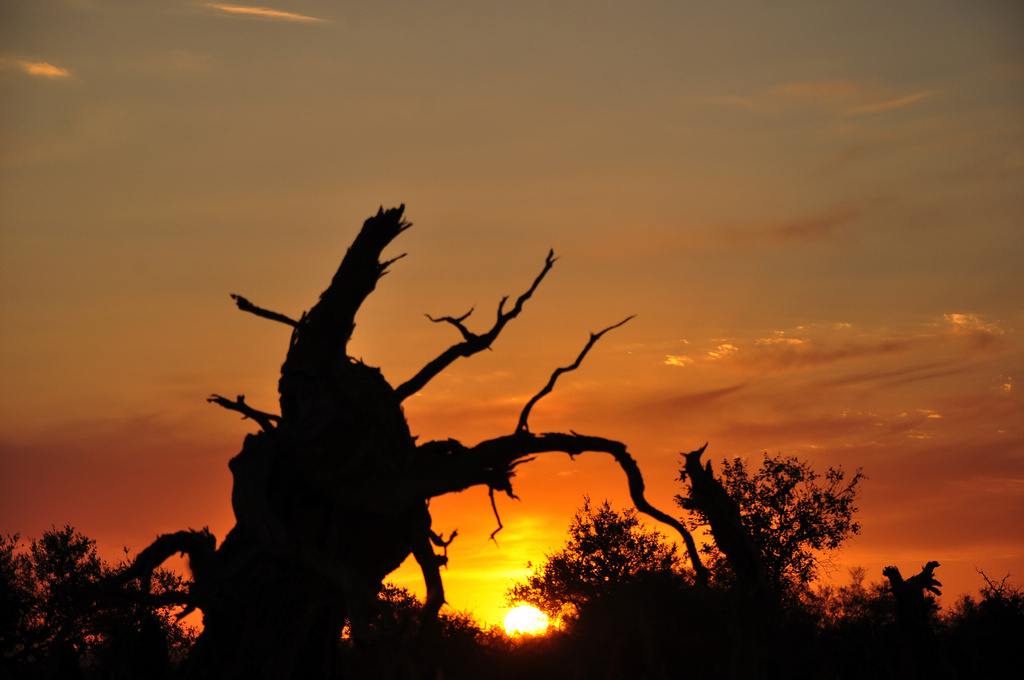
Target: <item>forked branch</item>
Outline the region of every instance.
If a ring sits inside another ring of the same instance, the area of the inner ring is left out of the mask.
[[[472,314],[475,308],[471,308],[470,311],[460,317],[456,318],[448,316],[437,318],[432,317],[428,314],[426,315],[429,320],[435,323],[448,323],[456,327],[467,342],[473,340],[476,336],[464,326],[462,322]]]
[[[230,400],[222,396],[214,394],[206,400],[210,403],[214,403],[224,408],[238,412],[243,414],[243,418],[248,418],[254,420],[261,426],[264,431],[270,431],[275,429],[275,424],[280,422],[281,417],[276,415],[257,410],[247,405],[244,401],[244,395],[238,395],[235,401]]]
[[[512,309],[505,311],[504,307],[508,299],[503,297],[498,307],[496,320],[490,330],[483,334],[477,335],[468,330],[462,323],[473,311],[458,318],[446,317],[435,319],[428,316],[433,322],[446,322],[456,327],[464,338],[463,342],[453,345],[425,366],[412,378],[394,390],[400,402],[422,389],[429,381],[460,357],[468,357],[487,349],[491,346],[506,324],[520,314],[524,304],[532,295],[553,265],[556,260],[553,251],[549,251],[543,269],[526,292],[518,297]]]

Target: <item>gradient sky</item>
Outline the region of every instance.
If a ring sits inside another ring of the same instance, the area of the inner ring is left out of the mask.
[[[145,547],[157,533],[207,525],[221,538],[231,526],[229,459],[255,425],[204,401],[209,394],[244,395],[255,407],[276,411],[276,381],[289,329],[234,310],[229,292],[295,317],[315,303],[363,220],[379,207],[405,203],[414,226],[388,252],[409,255],[397,263],[358,316],[353,350],[397,385],[459,337],[423,315],[459,315],[476,306],[477,329],[488,326],[499,298],[526,290],[551,247],[561,259],[525,310],[489,352],[453,366],[405,405],[414,435],[474,442],[513,431],[520,410],[556,367],[570,364],[591,333],[636,313],[637,317],[600,340],[579,371],[567,375],[530,416],[533,431],[569,430],[623,440],[641,464],[653,504],[673,513],[679,455],[709,441],[708,460],[778,452],[866,473],[859,515],[864,531],[838,557],[839,570],[863,564],[874,581],[888,563],[908,574],[937,559],[947,602],[984,584],[974,569],[1024,583],[1024,5],[1016,1],[696,2],[356,2],[269,0],[259,7],[194,1],[2,0],[0,14],[0,532],[35,536],[68,522],[96,539],[108,560]],[[574,460],[554,454],[519,469],[516,501],[498,501],[505,529],[489,542],[495,524],[484,488],[433,502],[435,530],[460,529],[445,576],[449,603],[496,623],[508,582],[562,543],[569,518],[584,496],[628,505],[625,479],[610,459],[594,453]],[[395,578],[418,588],[416,570],[405,566]]]

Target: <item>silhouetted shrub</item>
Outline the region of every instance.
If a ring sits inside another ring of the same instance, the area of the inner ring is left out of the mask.
[[[1024,593],[1020,587],[1007,584],[1008,576],[997,583],[981,573],[986,585],[980,590],[981,600],[965,595],[954,604],[946,617],[940,636],[959,675],[963,678],[1017,678],[1024,667]]]
[[[39,539],[23,544],[17,535],[0,537],[0,651],[5,670],[15,677],[159,677],[184,659],[196,633],[177,624],[171,607],[145,608],[125,598],[123,592],[112,598],[103,585],[126,565],[112,567],[98,557],[95,542],[68,525],[45,532]],[[158,596],[187,588],[181,577],[163,569],[154,573],[153,594]]]

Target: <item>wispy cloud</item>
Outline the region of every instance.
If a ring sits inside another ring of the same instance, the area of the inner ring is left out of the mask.
[[[751,371],[761,374],[788,372],[824,368],[841,362],[881,360],[885,358],[927,352],[932,356],[941,356],[945,359],[939,363],[926,363],[915,368],[943,369],[942,375],[969,358],[992,356],[1006,348],[1005,331],[998,325],[981,319],[977,314],[944,314],[942,320],[919,328],[917,333],[888,334],[853,333],[848,324],[796,328],[791,331],[775,331],[771,336],[751,339],[710,340],[708,350],[690,355],[685,362],[671,360],[677,357],[668,357],[663,363],[676,366],[712,362],[725,364],[744,372]],[[869,375],[873,379],[897,375],[883,372]]]
[[[797,216],[787,220],[769,220],[733,226],[724,226],[707,235],[708,242],[714,242],[716,233],[724,244],[731,247],[757,245],[779,246],[802,245],[820,242],[836,241],[841,229],[864,215],[865,209],[840,206],[831,209],[804,216]]]
[[[22,69],[30,75],[44,77],[53,79],[70,77],[71,73],[69,70],[53,65],[47,62],[39,62],[21,61],[19,63]]]
[[[847,110],[847,113],[854,115],[879,113],[905,107],[910,105],[933,94],[931,91],[923,91],[886,101],[882,101],[853,107]]]
[[[861,85],[843,80],[815,81],[791,83],[774,88],[769,92],[769,96],[775,95],[794,102],[826,109],[839,115],[862,115],[885,112],[911,105],[933,94],[931,91],[921,91],[908,94],[895,93],[887,87]]]
[[[967,368],[960,366],[950,368],[948,360],[934,362],[918,363],[893,369],[877,368],[850,374],[845,374],[836,378],[830,377],[812,384],[815,389],[830,389],[870,385],[890,387],[955,375],[963,373]]]
[[[705,412],[708,408],[717,409],[720,401],[742,391],[746,388],[746,383],[737,383],[714,389],[677,393],[671,391],[656,395],[646,395],[635,402],[634,407],[638,413],[643,413],[655,419],[662,417],[675,418],[681,413]]]
[[[845,244],[852,238],[850,227],[870,213],[870,206],[849,206],[841,205],[802,215],[794,215],[788,218],[719,223],[663,226],[635,225],[590,244],[590,254],[595,257],[620,259],[625,258],[638,259],[737,248],[783,248],[832,243]]]
[[[719,244],[731,248],[739,246],[751,247],[766,246],[772,247],[787,246],[800,246],[817,243],[837,242],[844,238],[844,228],[855,222],[865,214],[866,209],[846,206],[838,206],[807,215],[795,216],[789,219],[774,219],[753,221],[734,225],[721,225],[708,230],[701,242],[711,245]]]
[[[713,97],[710,101],[728,106],[768,112],[786,111],[794,107],[821,109],[838,116],[861,116],[886,112],[910,106],[934,94],[934,91],[926,90],[908,93],[895,91],[890,86],[862,84],[842,79],[831,80],[790,82],[767,89],[757,94],[742,96],[733,95]]]
[[[739,350],[736,346],[730,343],[724,343],[716,346],[715,349],[708,352],[708,357],[711,359],[720,359],[735,353]]]
[[[1004,333],[1003,329],[996,324],[992,323],[985,323],[977,314],[953,313],[943,315],[944,320],[951,325],[957,330],[971,332],[982,332],[997,335],[1001,335]]]
[[[736,349],[736,360],[741,366],[762,371],[777,371],[796,370],[825,365],[852,359],[886,356],[905,352],[915,345],[907,338],[879,338],[844,342],[834,345],[827,339],[797,343],[756,343],[754,347],[748,348],[741,353]]]
[[[829,240],[835,237],[837,229],[855,220],[862,215],[863,211],[850,208],[838,208],[828,212],[797,219],[787,222],[771,224],[765,226],[754,233],[761,238],[775,244],[808,243],[816,241]]]
[[[772,88],[768,93],[817,103],[824,106],[862,96],[863,88],[849,81],[843,80],[831,80],[827,81],[805,81],[789,83]]]
[[[804,340],[794,337],[786,337],[786,331],[775,331],[773,336],[757,339],[754,344],[759,345],[786,344],[795,345],[802,344]]]
[[[259,7],[217,3],[207,3],[208,7],[228,14],[243,15],[269,19],[300,22],[323,22],[327,21],[326,19],[289,12],[263,7]]]

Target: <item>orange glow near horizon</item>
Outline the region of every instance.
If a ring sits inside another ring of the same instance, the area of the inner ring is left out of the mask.
[[[552,248],[559,260],[536,292],[488,351],[456,363],[402,405],[418,441],[454,438],[467,445],[514,432],[521,407],[602,328],[637,315],[599,340],[578,370],[564,375],[530,415],[530,431],[574,431],[624,442],[642,470],[650,504],[676,516],[680,454],[709,442],[705,461],[779,453],[867,474],[858,504],[862,532],[836,555],[838,582],[848,567],[864,566],[873,581],[889,563],[908,574],[937,559],[945,606],[985,584],[975,570],[1024,583],[1024,268],[1022,3],[944,3],[921,22],[917,3],[894,3],[883,16],[865,3],[707,3],[599,3],[581,13],[575,3],[482,3],[456,0],[441,7],[424,4],[246,3],[15,3],[0,10],[6,33],[0,47],[0,376],[0,532],[36,538],[52,526],[74,525],[112,562],[149,545],[157,534],[207,526],[222,540],[233,524],[229,462],[256,425],[205,401],[210,394],[243,395],[255,409],[277,412],[277,383],[291,328],[235,310],[229,293],[295,318],[316,303],[366,216],[403,202],[412,225],[383,255],[397,259],[360,311],[349,351],[398,385],[461,338],[455,328],[426,319],[474,313],[464,323],[474,333],[490,327],[500,299],[526,291]],[[443,576],[449,606],[499,626],[507,588],[560,546],[583,496],[629,507],[626,478],[609,456],[545,454],[515,470],[515,499],[497,495],[500,532],[485,487],[431,500],[434,532],[458,531]],[[423,595],[422,574],[409,559],[390,579]]]

